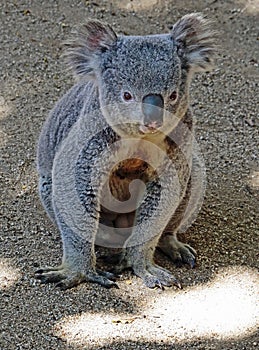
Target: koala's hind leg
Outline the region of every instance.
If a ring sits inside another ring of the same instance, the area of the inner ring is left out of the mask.
[[[158,244],[158,248],[174,262],[179,265],[185,263],[194,268],[196,257],[196,252],[191,246],[180,241],[177,238],[176,232],[178,231],[181,226],[181,222],[183,221],[185,213],[188,203],[190,195],[190,191],[188,190],[189,184],[187,185],[187,191],[185,196],[181,202],[173,216],[169,222]]]
[[[163,252],[166,255],[174,261],[175,263],[180,264],[185,263],[192,267],[192,269],[195,265],[196,255],[196,251],[189,245],[182,242],[178,240],[176,234],[169,233],[165,233],[160,241],[158,246]]]
[[[196,259],[196,251],[190,245],[180,242],[177,238],[176,232],[185,232],[195,219],[201,207],[203,201],[205,190],[205,179],[206,177],[204,164],[196,149],[193,154],[191,176],[187,186],[185,195],[179,206],[167,226],[159,242],[158,246],[163,252],[166,255],[178,264],[186,263],[192,267],[194,267]]]
[[[188,203],[189,197],[188,190],[186,195],[183,199],[164,231],[162,236],[158,244],[158,248],[174,262],[179,265],[183,264],[187,264],[193,268],[195,264],[196,258],[196,252],[191,246],[180,241],[177,238],[176,232],[178,231],[181,226],[181,221],[183,220],[186,208]]]

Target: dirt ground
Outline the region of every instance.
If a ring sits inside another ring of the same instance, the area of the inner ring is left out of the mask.
[[[24,0],[10,1],[0,0],[0,137],[1,159],[0,178],[1,189],[0,198],[1,211],[0,226],[0,350],[25,349],[242,349],[250,350],[258,348],[259,340],[257,329],[259,323],[258,286],[258,193],[259,183],[258,148],[259,139],[258,118],[258,33],[259,5],[257,0],[159,1],[154,0],[134,1]],[[92,284],[84,284],[64,292],[51,285],[41,285],[34,277],[34,271],[40,266],[52,265],[60,262],[62,251],[60,235],[48,220],[38,198],[35,153],[38,136],[48,112],[56,101],[73,83],[61,59],[61,43],[68,35],[73,27],[88,18],[98,18],[111,24],[117,32],[128,34],[142,34],[166,32],[176,20],[184,14],[199,11],[216,21],[214,25],[219,32],[219,44],[221,49],[214,72],[196,77],[192,85],[192,106],[197,118],[197,137],[205,160],[207,172],[207,190],[202,209],[195,223],[183,236],[198,252],[197,266],[193,269],[177,267],[158,253],[157,260],[173,272],[182,282],[184,289],[169,288],[164,291],[146,289],[138,278],[126,271],[118,282],[120,289],[107,290]]]

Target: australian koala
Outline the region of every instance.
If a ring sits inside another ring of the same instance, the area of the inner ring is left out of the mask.
[[[193,117],[189,105],[189,86],[194,73],[209,70],[212,66],[216,50],[214,33],[210,28],[210,22],[201,15],[193,13],[182,17],[172,28],[171,32],[167,34],[140,36],[117,35],[109,25],[96,20],[88,20],[65,45],[65,57],[76,78],[76,83],[60,100],[51,112],[43,127],[38,144],[37,164],[39,175],[39,190],[42,203],[50,218],[58,227],[61,233],[63,245],[63,260],[60,266],[40,269],[35,275],[44,283],[53,282],[66,289],[85,281],[95,282],[107,287],[116,286],[114,274],[96,269],[95,244],[121,249],[120,260],[116,266],[116,272],[129,267],[148,287],[180,285],[172,273],[154,263],[154,252],[157,246],[174,260],[194,266],[196,253],[192,247],[179,241],[176,233],[191,223],[201,203],[203,170],[197,154],[193,132]]]

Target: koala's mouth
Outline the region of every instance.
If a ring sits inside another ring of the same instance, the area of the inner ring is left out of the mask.
[[[149,133],[153,134],[157,132],[158,132],[158,130],[161,125],[158,125],[158,123],[154,121],[152,122],[147,125],[141,125],[140,124],[139,129],[143,134],[147,134]]]

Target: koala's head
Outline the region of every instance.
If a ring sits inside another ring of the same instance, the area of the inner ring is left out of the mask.
[[[90,21],[83,25],[77,35],[67,43],[66,55],[67,60],[77,79],[94,80],[98,89],[100,105],[103,114],[107,121],[120,135],[141,136],[150,133],[155,133],[160,130],[167,134],[174,128],[176,121],[184,115],[188,107],[188,91],[191,78],[194,72],[210,70],[213,64],[213,58],[215,54],[214,33],[210,29],[210,23],[200,14],[189,14],[180,19],[173,27],[170,33],[166,34],[142,36],[117,36],[111,27],[96,20]]]

